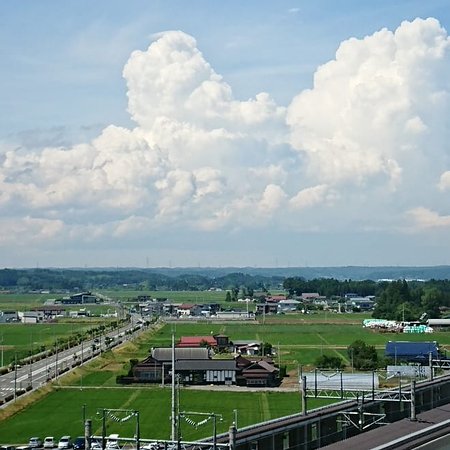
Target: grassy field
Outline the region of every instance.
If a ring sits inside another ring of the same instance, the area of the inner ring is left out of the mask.
[[[43,437],[48,435],[57,437],[67,435],[75,436],[83,434],[83,404],[86,418],[92,418],[94,434],[101,434],[101,415],[97,414],[104,408],[111,409],[131,409],[140,411],[140,428],[142,437],[161,439],[168,439],[170,434],[170,420],[171,390],[158,388],[82,388],[67,388],[55,391],[25,410],[0,422],[0,434],[2,442],[25,443],[31,435]],[[239,427],[299,412],[301,403],[299,393],[261,392],[221,392],[180,389],[180,411],[210,412],[222,415],[223,420],[217,423],[218,432],[226,432],[234,419],[234,410],[237,410],[238,422]],[[195,439],[212,435],[212,420],[209,423],[196,429],[185,422],[181,422],[181,427],[183,439]],[[135,429],[135,419],[120,424],[109,418],[107,424],[107,434],[118,433],[124,437],[132,437]],[[309,401],[309,409],[327,404],[324,400]],[[193,421],[200,421],[203,417],[192,417]]]
[[[0,293],[0,311],[16,310],[27,310],[33,307],[41,306],[47,299],[52,298],[52,296],[48,294],[10,294]]]

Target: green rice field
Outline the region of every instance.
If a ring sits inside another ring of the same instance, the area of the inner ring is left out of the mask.
[[[83,415],[93,420],[93,434],[101,435],[103,409],[117,409],[138,410],[140,414],[140,422],[141,438],[170,439],[170,421],[171,389],[156,388],[68,388],[55,391],[18,414],[0,422],[0,431],[1,441],[15,444],[26,443],[30,436],[43,436],[83,435]],[[211,412],[222,416],[222,420],[217,422],[217,432],[226,432],[237,414],[239,427],[299,412],[301,407],[300,397],[298,393],[262,392],[222,392],[180,389],[180,411]],[[212,435],[212,421],[196,429],[182,420],[181,425],[182,439],[191,440]],[[111,418],[107,420],[107,434],[118,433],[123,437],[133,437],[135,430],[135,419],[120,424]],[[309,401],[309,407],[313,408],[327,404],[324,400]],[[205,417],[191,417],[198,422]]]
[[[380,333],[362,328],[362,322],[368,314],[342,314],[319,312],[314,314],[290,314],[259,317],[257,321],[220,323],[200,321],[175,321],[142,333],[132,342],[105,353],[99,358],[59,379],[53,391],[12,415],[4,414],[0,424],[0,441],[7,443],[25,443],[31,435],[41,436],[52,435],[58,438],[65,434],[75,436],[83,434],[83,415],[93,420],[93,432],[101,435],[101,415],[103,409],[131,409],[140,411],[141,437],[168,439],[170,432],[170,389],[157,386],[118,386],[115,377],[127,373],[131,359],[141,360],[147,357],[153,347],[170,346],[173,332],[177,340],[182,336],[201,336],[224,333],[232,340],[255,340],[272,344],[277,364],[286,366],[290,376],[286,380],[295,386],[299,367],[312,367],[316,358],[322,354],[340,356],[349,369],[347,347],[358,338],[376,347],[381,357],[387,340],[414,341],[434,340],[444,348],[450,349],[450,332],[437,332],[429,335]],[[180,392],[180,410],[187,411],[211,412],[222,416],[223,421],[218,422],[218,431],[223,432],[228,429],[237,411],[239,427],[298,412],[300,408],[300,398],[298,392],[220,392],[182,388]],[[87,330],[99,323],[83,320],[34,325],[12,324],[0,325],[0,343],[5,361],[14,357],[15,353],[25,352],[42,345],[52,345],[56,339]],[[218,297],[225,297],[225,292],[188,293],[184,292],[156,292],[153,296],[168,297],[178,302],[221,302]],[[196,429],[183,420],[181,426],[183,439],[191,440],[212,435],[212,422]],[[107,422],[107,434],[118,433],[122,436],[133,436],[136,423],[132,420],[120,423],[110,418]],[[103,294],[124,300],[144,292],[114,291]],[[27,305],[44,300],[36,297],[17,297],[15,301]],[[309,408],[323,405],[323,401],[310,401]],[[5,295],[0,295],[0,310],[3,304]],[[12,301],[8,309],[17,304]],[[18,405],[24,399],[18,398]]]
[[[44,347],[49,347],[53,345],[57,339],[66,337],[87,331],[92,327],[92,323],[84,321],[64,323],[50,323],[28,324],[15,323],[7,324],[0,324],[0,345],[3,355],[3,365],[6,365],[14,361],[14,358],[20,359],[38,352]],[[2,365],[0,360],[0,366]]]

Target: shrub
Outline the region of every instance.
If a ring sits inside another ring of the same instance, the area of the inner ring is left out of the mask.
[[[315,359],[315,366],[321,368],[337,369],[341,369],[345,367],[343,360],[338,356],[322,355]]]

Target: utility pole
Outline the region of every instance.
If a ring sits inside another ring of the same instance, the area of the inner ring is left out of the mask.
[[[172,425],[171,432],[171,438],[172,442],[176,442],[177,438],[177,426],[176,397],[175,374],[175,337],[173,332],[172,334],[172,387],[171,420]]]
[[[139,411],[135,411],[136,421],[136,450],[140,450],[140,426]]]

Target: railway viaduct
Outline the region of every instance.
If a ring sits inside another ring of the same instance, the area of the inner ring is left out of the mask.
[[[231,450],[310,450],[325,447],[332,444],[361,434],[372,429],[404,419],[415,421],[418,414],[448,404],[450,400],[450,374],[435,379],[420,383],[403,386],[399,389],[361,393],[353,393],[353,398],[343,401],[336,405],[314,410],[308,413],[296,414],[237,430],[234,445],[230,445]],[[230,442],[228,435],[218,436],[218,443],[226,443]],[[347,395],[341,392],[343,399]]]

